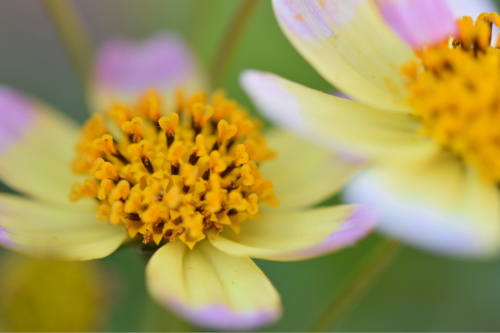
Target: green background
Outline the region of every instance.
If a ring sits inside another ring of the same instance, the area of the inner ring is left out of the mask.
[[[465,261],[440,257],[406,247],[382,277],[337,329],[343,331],[500,331],[500,260],[486,261]],[[88,117],[84,94],[57,36],[43,9],[41,2],[29,0],[3,0],[0,4],[0,82],[18,88],[43,100],[82,122]],[[172,30],[183,36],[191,43],[205,65],[209,64],[227,24],[240,1],[234,0],[78,0],[73,2],[86,27],[95,47],[111,36],[121,36],[136,39],[146,38],[158,30]],[[257,262],[282,294],[285,315],[278,323],[265,329],[271,331],[299,331],[307,329],[335,298],[364,257],[370,253],[380,236],[372,235],[357,246],[322,258],[295,263]],[[262,0],[259,5],[237,50],[223,84],[229,95],[253,110],[251,103],[239,87],[238,75],[242,69],[251,68],[273,72],[315,89],[328,91],[332,88],[300,57],[281,33],[274,18],[270,1]],[[114,308],[103,329],[111,331],[155,331],[191,329],[187,325],[153,303],[146,294],[144,278],[144,262],[134,249],[124,249],[101,261],[120,278]]]

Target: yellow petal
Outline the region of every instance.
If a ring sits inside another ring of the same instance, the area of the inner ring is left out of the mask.
[[[368,235],[375,226],[378,215],[374,210],[367,207],[356,205],[338,205],[340,206],[318,208],[300,212],[278,212],[274,214],[262,214],[261,218],[253,220],[249,223],[242,224],[240,233],[236,235],[233,231],[224,229],[223,233],[210,240],[215,247],[231,255],[240,256],[249,256],[255,258],[280,261],[293,261],[306,259],[327,254],[355,244],[359,240]]]
[[[390,112],[370,107],[362,103],[334,96],[305,87],[272,74],[254,71],[245,71],[241,77],[241,84],[260,110],[273,121],[294,131],[321,145],[335,150],[342,149],[366,156],[392,156],[396,154],[414,155],[419,151],[428,148],[424,140],[420,139],[416,133],[419,125],[416,119],[406,114]]]
[[[95,218],[95,211],[89,211],[85,213],[55,207],[48,204],[44,204],[14,195],[0,194],[0,244],[15,251],[37,257],[79,261],[95,259],[104,257],[115,251],[127,238],[124,228],[109,225],[104,222],[98,222]]]
[[[466,257],[484,257],[496,254],[500,248],[500,195],[497,188],[484,182],[475,172],[465,167],[455,158],[444,153],[430,155],[419,162],[396,161],[378,163],[354,179],[347,187],[345,197],[347,201],[370,205],[380,209],[383,215],[380,227],[381,232],[421,248],[448,255]]]
[[[350,161],[329,150],[322,148],[286,131],[274,129],[266,135],[269,147],[278,152],[277,157],[261,166],[263,177],[272,181],[274,193],[280,201],[280,205],[276,208],[270,210],[281,209],[297,209],[312,206],[332,196],[340,190],[366,163],[359,161]]]
[[[297,50],[326,80],[346,94],[358,100],[377,107],[389,110],[405,111],[409,108],[403,104],[408,94],[400,67],[416,58],[410,47],[401,41],[383,20],[373,1],[361,0],[362,1],[310,0],[297,1],[289,0],[274,0],[273,4],[276,16],[284,33]]]
[[[74,155],[74,145],[78,138],[78,127],[72,121],[43,104],[3,86],[0,90],[0,176],[1,180],[16,190],[35,197],[40,200],[67,204],[71,204],[68,198],[73,183],[78,180],[71,172],[71,161]]]
[[[187,320],[199,326],[220,330],[250,330],[272,323],[281,316],[281,303],[279,295],[276,290],[261,270],[248,257],[233,257],[216,249],[207,241],[199,242],[193,250],[189,250],[182,242],[177,241],[166,245],[155,253],[148,264],[146,275],[148,289],[153,298],[161,304],[169,307]]]

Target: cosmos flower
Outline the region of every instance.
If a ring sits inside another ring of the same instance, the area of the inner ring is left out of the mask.
[[[146,267],[147,288],[155,300],[197,325],[221,329],[251,329],[271,323],[279,318],[281,311],[280,296],[269,280],[250,258],[284,261],[301,260],[325,254],[353,244],[372,230],[376,219],[371,209],[358,205],[310,208],[335,194],[357,170],[328,151],[282,131],[272,131],[263,136],[259,121],[249,116],[247,111],[220,91],[206,96],[206,80],[195,59],[182,41],[171,35],[161,34],[139,44],[118,39],[106,44],[98,54],[89,95],[94,113],[80,131],[73,122],[41,103],[6,87],[0,89],[1,180],[25,196],[0,194],[0,243],[7,248],[30,255],[70,260],[89,260],[108,256],[126,242],[137,242],[154,253]]]
[[[354,156],[366,168],[345,188],[344,197],[345,201],[369,204],[382,210],[383,217],[378,230],[416,246],[443,254],[468,257],[485,257],[497,254],[500,243],[500,200],[498,188],[500,181],[500,102],[498,92],[500,85],[500,50],[489,46],[493,28],[500,23],[497,13],[480,15],[476,21],[468,16],[457,22],[446,2],[434,0],[360,0],[352,1],[306,0],[302,1],[273,0],[276,17],[285,35],[299,52],[326,80],[352,99],[340,98],[308,88],[271,74],[254,71],[243,72],[240,82],[257,105],[269,118],[326,148]],[[482,2],[449,1],[461,15],[467,8]]]

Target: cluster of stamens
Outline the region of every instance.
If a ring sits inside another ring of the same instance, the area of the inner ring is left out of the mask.
[[[238,232],[243,221],[258,214],[260,202],[265,202],[275,207],[280,202],[274,195],[271,182],[262,178],[258,164],[273,157],[274,153],[267,147],[257,120],[250,118],[245,110],[235,102],[227,99],[223,92],[215,92],[209,100],[202,92],[185,99],[181,91],[176,92],[176,107],[165,116],[159,96],[155,91],[148,91],[135,109],[119,104],[113,105],[104,115],[94,115],[84,126],[81,139],[76,147],[77,155],[73,163],[73,170],[80,174],[89,174],[92,178],[73,186],[69,199],[74,201],[87,197],[94,197],[98,202],[97,220],[116,224],[125,224],[130,237],[141,236],[144,243],[153,241],[158,245],[163,239],[173,241],[179,238],[191,248],[209,233],[214,238],[226,225]]]
[[[422,134],[431,137],[445,149],[451,152],[466,163],[476,168],[488,182],[500,184],[500,38],[496,47],[491,47],[492,25],[500,26],[500,16],[495,13],[488,14],[482,13],[474,23],[471,17],[465,17],[458,21],[460,35],[442,44],[416,52],[421,59],[421,64],[411,63],[402,70],[411,79],[410,86],[411,98],[408,100],[414,111],[414,115],[423,122]]]

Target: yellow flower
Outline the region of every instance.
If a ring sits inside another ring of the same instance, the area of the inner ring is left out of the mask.
[[[0,277],[0,330],[25,332],[36,331],[92,331],[101,329],[111,306],[114,292],[107,284],[104,268],[96,262],[83,263],[40,260],[12,254],[5,253],[0,256],[0,269],[2,273]]]
[[[258,124],[242,107],[219,91],[212,95],[194,92],[205,88],[203,77],[198,70],[194,58],[182,42],[171,35],[160,35],[141,44],[118,41],[106,45],[97,58],[90,101],[95,112],[81,131],[70,121],[41,103],[27,98],[7,87],[0,90],[1,179],[28,197],[0,194],[0,244],[13,250],[36,256],[72,260],[88,260],[107,256],[125,242],[143,242],[157,250],[148,263],[146,277],[149,292],[153,298],[197,325],[221,329],[251,329],[271,323],[281,315],[281,300],[275,288],[250,257],[281,261],[300,260],[325,254],[353,244],[372,230],[375,217],[370,209],[356,205],[309,208],[334,194],[351,176],[357,168],[324,150],[282,131],[273,131],[264,136]]]
[[[273,0],[274,10],[283,32],[301,54],[325,79],[354,100],[337,97],[302,86],[271,74],[249,71],[241,76],[242,85],[262,111],[273,120],[319,144],[366,165],[366,169],[347,186],[345,196],[346,201],[368,204],[381,209],[383,214],[380,230],[391,236],[426,249],[455,256],[488,256],[497,253],[500,246],[500,194],[498,190],[500,179],[500,103],[498,92],[500,85],[500,50],[489,46],[492,25],[498,25],[500,20],[496,13],[482,14],[474,24],[470,17],[457,22],[443,0],[427,1],[425,7],[419,0],[395,1]],[[395,28],[401,39],[390,28]]]

